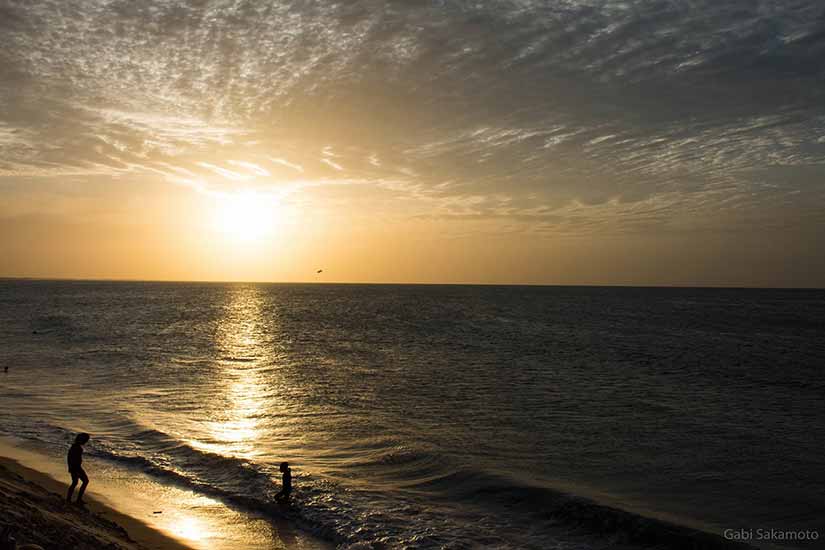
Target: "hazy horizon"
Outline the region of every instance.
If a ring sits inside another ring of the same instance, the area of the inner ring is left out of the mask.
[[[146,279],[124,278],[83,278],[61,277],[9,276],[0,276],[0,281],[64,282],[91,283],[128,283],[173,284],[255,285],[310,285],[395,286],[480,286],[521,287],[594,288],[644,289],[727,290],[796,290],[805,291],[825,289],[825,287],[767,286],[707,285],[709,286],[655,284],[641,285],[614,283],[551,284],[541,283],[491,283],[467,281],[451,282],[432,282],[386,281],[376,282],[327,280],[329,281],[309,280],[283,281],[271,280],[244,280],[192,279]]]
[[[825,214],[825,7],[811,0],[781,6],[765,1],[630,2],[509,0],[483,4],[453,0],[413,3],[397,1],[316,2],[43,0],[5,3],[0,15],[0,277],[112,280],[217,281],[802,288],[825,288],[825,257],[819,247]]]

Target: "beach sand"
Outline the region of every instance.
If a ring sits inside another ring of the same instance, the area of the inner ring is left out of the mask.
[[[13,525],[18,543],[38,544],[45,549],[76,550],[105,548],[135,550],[329,550],[335,546],[297,528],[289,522],[247,511],[232,509],[222,502],[172,485],[160,484],[139,472],[120,469],[92,457],[83,460],[92,481],[84,498],[87,504],[84,509],[64,503],[69,477],[60,458],[22,440],[0,437],[0,526]]]
[[[126,550],[188,550],[187,546],[154,530],[139,520],[121,513],[89,496],[85,509],[64,503],[66,485],[45,474],[24,466],[10,458],[0,457],[0,523],[13,526],[13,536],[19,544],[37,544],[48,550],[63,550],[70,548],[77,550],[121,549]]]

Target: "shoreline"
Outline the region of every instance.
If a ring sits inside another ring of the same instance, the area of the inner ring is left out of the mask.
[[[19,544],[38,544],[46,550],[62,548],[70,540],[76,550],[103,548],[131,550],[192,550],[190,547],[154,529],[139,519],[119,512],[91,495],[85,498],[86,506],[82,508],[65,503],[63,493],[67,486],[45,473],[30,468],[11,458],[0,456],[0,516],[3,524],[10,524],[14,529],[13,535]]]
[[[66,550],[63,540],[64,534],[90,535],[98,540],[90,545],[73,543],[72,550],[110,549],[135,550],[331,550],[335,545],[315,534],[303,532],[290,522],[231,507],[218,500],[184,489],[158,483],[143,474],[120,468],[89,456],[90,488],[84,496],[86,506],[82,508],[64,503],[69,481],[63,462],[47,450],[14,438],[0,437],[0,529],[7,524],[19,522],[15,536],[19,543],[38,543],[46,550]],[[54,540],[44,539],[37,540],[24,536],[26,529],[49,532]]]
[[[104,548],[111,550],[199,550],[168,535],[137,517],[117,510],[106,502],[106,497],[85,496],[86,506],[82,508],[64,503],[67,484],[46,473],[4,455],[0,455],[0,528],[11,524],[15,529],[12,534],[19,544],[38,544],[45,550],[65,550],[67,541],[73,550],[93,550]],[[779,548],[772,544],[755,545],[743,540],[729,540],[712,531],[674,522],[654,514],[634,512],[584,497],[567,498],[548,515],[556,520],[586,528],[598,537],[611,538],[621,547],[626,545],[646,547],[663,545],[674,548],[688,548],[708,550],[756,550],[760,548]],[[319,541],[313,543],[276,545],[277,548],[332,548],[331,543]],[[16,448],[0,444],[0,451],[6,453]]]

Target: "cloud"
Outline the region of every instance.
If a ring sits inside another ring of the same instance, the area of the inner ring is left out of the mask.
[[[207,193],[250,187],[295,194],[302,189],[341,185],[336,191],[362,201],[364,186],[417,202],[434,217],[508,219],[531,230],[600,231],[709,225],[732,211],[751,211],[751,219],[787,218],[786,205],[811,216],[795,198],[804,194],[807,204],[822,204],[825,191],[811,185],[811,168],[825,164],[825,8],[815,0],[786,3],[699,0],[687,3],[654,0],[621,2],[512,0],[492,3],[445,2],[278,2],[45,0],[4,5],[0,19],[4,44],[0,60],[0,177],[153,174]]]

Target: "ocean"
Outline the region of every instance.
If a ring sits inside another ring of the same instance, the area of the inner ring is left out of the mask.
[[[76,431],[90,431],[89,459],[221,501],[231,508],[284,522],[344,548],[634,548],[664,537],[699,538],[698,529],[734,538],[749,531],[753,546],[822,549],[825,535],[825,290],[482,286],[238,284],[0,280],[0,367],[10,367],[0,380],[0,432],[63,453]],[[271,503],[280,486],[279,462],[289,461],[293,471],[295,508],[285,516]],[[808,532],[807,540],[786,540],[790,533]]]

